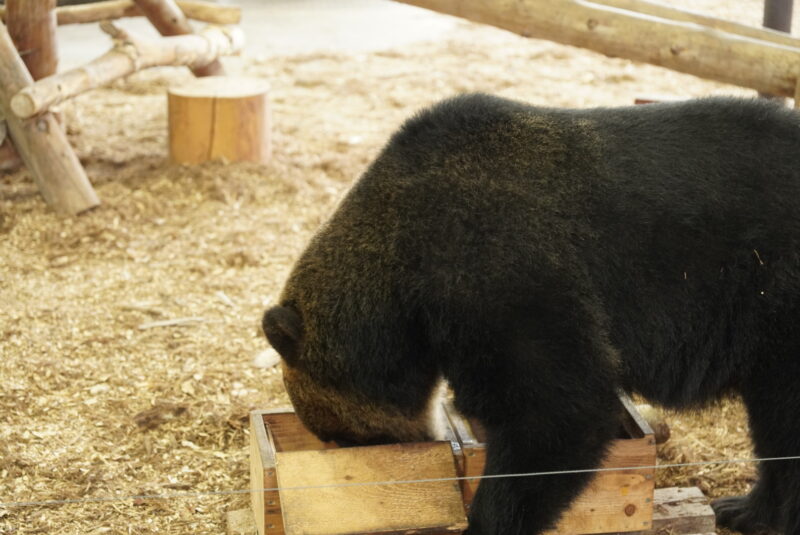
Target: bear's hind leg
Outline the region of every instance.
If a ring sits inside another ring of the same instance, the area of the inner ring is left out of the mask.
[[[716,522],[718,526],[742,533],[746,535],[755,534],[777,529],[777,510],[774,506],[775,498],[771,493],[774,486],[768,482],[769,473],[762,473],[759,478],[759,482],[748,495],[724,497],[713,501],[711,505],[716,516]]]
[[[782,349],[773,352],[754,367],[742,389],[742,396],[748,411],[750,430],[756,454],[761,458],[779,458],[800,456],[800,392],[797,387],[800,382],[800,359],[796,358],[800,350],[800,340],[783,345]],[[718,525],[748,534],[771,529],[783,535],[800,535],[800,459],[784,459],[759,462],[759,480],[747,496],[721,499],[713,503]]]

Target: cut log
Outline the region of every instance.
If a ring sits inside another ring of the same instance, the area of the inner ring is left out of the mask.
[[[48,76],[56,72],[58,59],[55,33],[56,27],[56,19],[55,14],[56,0],[6,0],[6,23],[13,42],[34,80]]]
[[[720,31],[693,23],[665,19],[607,6],[583,0],[563,0],[557,3],[546,0],[498,0],[488,3],[483,0],[396,0],[409,4],[499,27],[524,36],[545,39],[564,44],[586,48],[613,57],[620,57],[666,67],[681,72],[782,96],[794,96],[797,73],[796,67],[800,62],[800,48],[786,46]]]
[[[75,214],[98,205],[99,201],[78,160],[67,140],[64,132],[52,114],[46,113],[38,117],[25,120],[21,120],[11,113],[9,102],[12,95],[33,82],[31,77],[16,50],[5,25],[0,24],[0,72],[3,82],[0,86],[0,111],[5,116],[10,135],[19,154],[32,175],[46,201],[58,212],[64,214]]]
[[[198,34],[159,38],[154,40],[144,39],[122,30],[107,21],[101,24],[101,28],[115,39],[115,45],[107,52],[85,66],[49,77],[19,91],[12,99],[11,108],[18,117],[24,118],[31,117],[66,99],[91,89],[99,87],[144,68],[170,65],[174,66],[185,65],[193,68],[207,65],[222,55],[238,53],[243,48],[244,36],[239,28],[208,27]]]
[[[174,0],[135,0],[136,4],[158,31],[164,36],[188,35],[193,33],[192,27]],[[204,66],[196,67],[192,69],[195,76],[207,76],[224,75],[224,70],[219,60],[215,60]]]
[[[60,7],[56,8],[56,18],[59,25],[97,22],[127,17],[144,15],[133,0],[110,0],[96,3]],[[218,4],[200,0],[175,0],[185,16],[191,19],[214,24],[226,25],[239,23],[241,19],[241,9],[235,6]],[[0,5],[0,17],[4,18],[7,11]]]
[[[172,162],[194,164],[222,157],[229,161],[251,161],[266,164],[270,155],[270,119],[268,97],[269,84],[262,79],[230,77],[208,77],[168,89],[169,147]]]

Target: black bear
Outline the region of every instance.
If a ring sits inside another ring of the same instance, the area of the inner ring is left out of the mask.
[[[448,99],[407,121],[357,182],[296,263],[277,305],[264,313],[263,330],[283,359],[286,386],[301,421],[322,439],[357,445],[429,438],[434,390],[442,377],[451,385],[459,411],[482,422],[487,432],[487,475],[596,468],[618,429],[617,390],[633,392],[670,409],[695,408],[728,395],[740,395],[747,407],[756,453],[762,457],[800,456],[800,129],[800,114],[763,101],[723,98],[610,109],[549,109],[479,94]],[[469,516],[469,534],[534,534],[551,527],[591,478],[586,473],[551,476],[486,479],[481,483]],[[758,481],[748,496],[725,498],[714,503],[719,525],[748,533],[770,528],[785,535],[800,535],[800,461],[761,462]]]

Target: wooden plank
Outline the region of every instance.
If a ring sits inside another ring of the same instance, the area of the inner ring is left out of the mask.
[[[275,436],[271,428],[266,425],[266,418],[272,416],[275,411],[253,411],[250,416],[251,422],[251,504],[259,535],[284,535],[284,530],[280,497],[278,487],[276,454],[279,450],[275,443]],[[281,415],[299,421],[294,413]],[[260,486],[255,484],[260,481]]]
[[[585,490],[574,502],[558,524],[555,532],[589,534],[615,532],[627,532],[651,529],[653,511],[654,479],[654,468],[639,468],[616,471],[598,472]],[[613,441],[602,468],[622,468],[654,465],[656,456],[655,444],[650,434],[638,439],[618,439]]]
[[[270,429],[276,452],[306,450],[332,449],[338,447],[332,442],[322,442],[312,433],[305,428],[300,420],[291,408],[266,411],[258,411],[262,416],[264,424]]]
[[[707,498],[698,487],[681,488],[670,487],[655,490],[655,506],[653,512],[653,531],[667,530],[676,535],[714,532],[716,523],[713,510],[709,504]]]
[[[639,413],[631,399],[625,393],[620,393],[619,398],[624,410],[624,425],[631,438],[641,438],[647,435],[654,435],[654,432],[648,421]]]
[[[616,532],[627,532],[651,529],[653,510],[652,496],[654,485],[653,477],[640,471],[600,472],[579,497],[572,504],[559,523],[554,533],[576,533],[587,534]]]
[[[375,482],[446,478],[454,478],[456,474],[451,447],[447,442],[398,444],[315,451],[286,451],[277,453],[278,479],[286,535],[328,535],[350,533],[370,533],[399,534],[411,531],[415,533],[456,533],[467,528],[467,523],[458,486],[454,481],[439,481],[409,484],[366,485],[320,488],[320,486]]]
[[[250,485],[251,507],[259,535],[264,535],[265,525],[264,508],[265,504],[263,488],[267,488],[266,473],[266,468],[274,469],[274,456],[267,437],[267,432],[263,424],[263,419],[258,410],[250,413]]]

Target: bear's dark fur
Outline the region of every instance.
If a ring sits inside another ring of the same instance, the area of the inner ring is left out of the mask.
[[[286,385],[300,418],[322,438],[359,443],[425,439],[432,392],[440,376],[450,382],[458,410],[483,422],[488,438],[487,474],[596,468],[618,427],[617,388],[673,409],[692,408],[731,394],[741,395],[747,407],[756,451],[762,458],[800,454],[800,115],[766,102],[722,98],[614,109],[567,110],[542,108],[484,95],[467,95],[443,102],[409,120],[392,139],[298,259],[278,305],[264,314],[264,333],[283,356]],[[481,484],[470,513],[469,534],[535,534],[551,526],[591,477],[585,473],[552,476],[486,479]],[[770,527],[786,535],[800,535],[800,461],[762,462],[759,481],[748,496],[721,500],[715,505],[720,525],[748,532]]]

